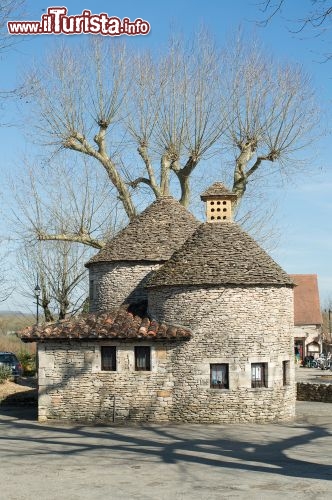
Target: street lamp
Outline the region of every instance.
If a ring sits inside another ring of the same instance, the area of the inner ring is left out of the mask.
[[[38,281],[37,284],[34,290],[34,292],[36,299],[36,314],[37,326],[39,323],[39,297],[41,292],[41,288],[39,286]]]

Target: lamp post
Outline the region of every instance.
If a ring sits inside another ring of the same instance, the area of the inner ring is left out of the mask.
[[[36,314],[37,326],[39,323],[39,298],[41,291],[41,287],[40,289],[38,282],[38,278],[37,280],[37,284],[34,290],[34,292],[36,299]]]

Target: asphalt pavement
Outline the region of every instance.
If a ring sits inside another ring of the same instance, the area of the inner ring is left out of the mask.
[[[272,499],[332,499],[332,405],[328,403],[297,402],[297,421],[283,424],[178,425],[95,426],[79,425],[40,424],[35,420],[37,411],[33,408],[0,408],[0,500],[76,500],[95,499],[157,500]]]

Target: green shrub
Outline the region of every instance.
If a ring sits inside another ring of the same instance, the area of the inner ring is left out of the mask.
[[[0,366],[0,384],[2,384],[7,380],[11,379],[12,377],[12,372],[11,368],[5,365],[4,366]]]
[[[22,366],[24,376],[31,376],[35,375],[36,371],[36,356],[35,354],[31,354],[30,352],[22,350],[17,353],[17,357]]]

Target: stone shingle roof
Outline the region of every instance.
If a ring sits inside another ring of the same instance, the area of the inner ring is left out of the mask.
[[[176,253],[175,252],[171,259],[158,270],[154,274],[147,283],[147,287],[179,285],[286,285],[293,286],[292,280],[256,242],[236,224],[232,222],[215,223],[203,223]]]
[[[111,312],[94,314],[91,313],[81,317],[68,320],[64,320],[51,324],[30,326],[18,333],[22,341],[27,342],[39,342],[55,340],[57,341],[78,340],[104,340],[102,339],[127,341],[132,340],[136,341],[143,340],[188,340],[192,337],[190,330],[177,326],[168,325],[151,320],[147,317],[142,317],[134,314],[122,308]]]
[[[291,277],[297,286],[294,289],[294,323],[296,326],[311,325],[320,325],[323,323],[322,318],[319,295],[318,282],[316,274],[292,274]]]
[[[205,191],[201,194],[201,198],[204,202],[207,198],[210,198],[222,196],[230,198],[235,198],[238,196],[234,193],[233,193],[225,187],[223,183],[219,182],[216,182],[212,185]]]
[[[176,250],[181,247],[184,242],[195,230],[199,224],[196,218],[183,207],[178,201],[171,197],[163,197],[153,203],[123,229],[98,252],[86,265],[88,267],[92,264],[100,262],[121,261],[167,261]]]

